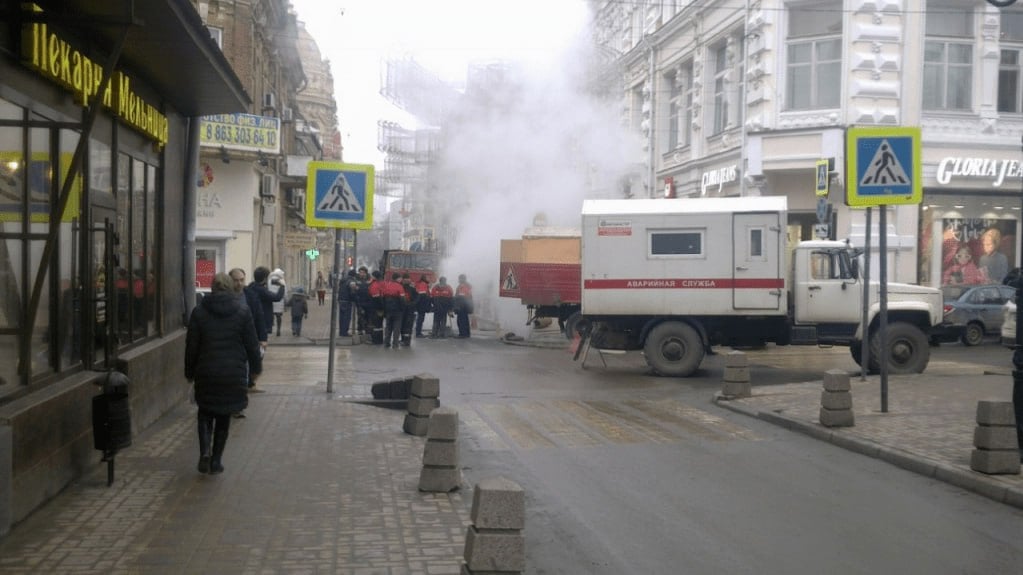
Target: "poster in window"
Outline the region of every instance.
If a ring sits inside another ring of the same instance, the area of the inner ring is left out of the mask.
[[[982,218],[943,218],[942,222],[941,269],[941,285],[975,285],[989,283],[1001,283],[1016,261],[1017,221],[1013,220]]]

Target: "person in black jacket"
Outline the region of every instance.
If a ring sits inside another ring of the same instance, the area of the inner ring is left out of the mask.
[[[273,291],[267,286],[270,270],[262,265],[253,270],[253,281],[245,289],[256,297],[259,303],[260,313],[254,313],[256,317],[262,316],[265,330],[267,334],[272,333],[274,316],[273,303],[284,298],[286,288],[282,280],[277,279],[270,282]],[[251,392],[261,392],[263,389],[257,389],[253,381],[249,386]]]
[[[247,405],[247,379],[255,380],[262,371],[262,363],[256,331],[247,306],[243,305],[232,288],[232,279],[228,274],[220,273],[214,277],[211,294],[203,299],[191,314],[186,337],[185,364],[185,378],[194,382],[195,400],[198,406],[198,428],[200,456],[197,468],[200,473],[217,474],[223,472],[222,458],[229,432],[231,415],[244,410]]]

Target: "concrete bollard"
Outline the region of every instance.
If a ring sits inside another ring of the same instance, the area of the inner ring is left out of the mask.
[[[972,470],[988,474],[1020,474],[1021,470],[1020,454],[1017,437],[1013,403],[1008,401],[982,400],[977,402],[976,420],[977,426],[974,433],[974,449],[971,454],[970,466]]]
[[[732,351],[725,355],[725,365],[721,395],[728,398],[738,398],[751,397],[750,371],[746,354],[740,351]]]
[[[439,379],[429,374],[420,374],[412,378],[408,399],[408,412],[404,420],[403,429],[406,433],[417,436],[426,436],[429,422],[429,416],[432,411],[439,406]]]
[[[462,574],[503,573],[521,573],[525,568],[525,542],[523,533],[525,518],[525,499],[523,490],[517,483],[502,477],[481,480],[475,487],[470,517],[471,523],[467,530]]]
[[[423,462],[418,489],[425,492],[449,492],[459,488],[461,483],[461,472],[459,464],[458,425],[458,412],[452,407],[437,407],[429,416],[427,439],[424,449]]]
[[[819,417],[820,423],[826,427],[849,427],[854,426],[854,416],[852,408],[852,401],[850,380],[848,374],[841,370],[834,369],[825,372],[823,383],[824,389],[821,396],[821,407]]]
[[[371,386],[371,392],[374,399],[379,400],[386,400],[390,399],[399,400],[408,400],[413,379],[411,375],[409,377],[397,378],[386,381],[374,382]]]

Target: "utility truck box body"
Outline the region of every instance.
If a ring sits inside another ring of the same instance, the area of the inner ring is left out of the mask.
[[[747,197],[737,198],[650,200],[594,200],[584,202],[582,218],[583,232],[582,269],[582,306],[584,314],[603,314],[658,315],[668,310],[677,315],[735,314],[784,315],[788,312],[785,296],[785,246],[782,240],[786,214],[786,199],[782,197]]]
[[[859,275],[861,251],[844,242],[829,240],[804,241],[791,248],[786,245],[786,197],[777,196],[623,200],[588,200],[583,203],[581,247],[581,313],[575,326],[599,349],[642,349],[651,368],[664,375],[691,375],[712,345],[849,345],[853,359],[861,364],[864,339],[868,343],[867,366],[875,372],[884,360],[892,373],[923,372],[929,360],[929,342],[942,317],[942,298],[938,289],[905,284],[888,283],[888,321],[881,329],[879,283],[865,283]],[[864,290],[869,301],[864,315]]]

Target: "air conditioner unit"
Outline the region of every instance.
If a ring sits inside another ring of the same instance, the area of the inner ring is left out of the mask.
[[[261,179],[261,183],[259,191],[260,196],[272,198],[276,196],[276,183],[274,175],[264,174]]]
[[[289,122],[293,121],[293,108],[286,106],[282,108],[280,118],[282,122]]]
[[[272,109],[276,110],[276,99],[275,94],[271,92],[264,93],[263,104],[263,109]]]

